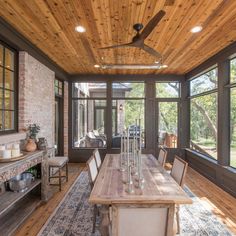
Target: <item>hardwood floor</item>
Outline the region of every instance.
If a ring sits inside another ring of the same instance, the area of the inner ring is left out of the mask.
[[[60,193],[58,190],[58,186],[53,186],[53,191],[55,191],[55,193],[53,197],[45,204],[44,204],[37,208],[34,212],[26,221],[16,232],[15,235],[18,236],[35,236],[40,230],[44,224],[53,212],[69,189],[81,172],[85,167],[85,164],[71,163],[69,163],[69,180],[67,183],[63,183],[62,186],[62,190]]]
[[[194,194],[200,198],[205,207],[209,209],[226,224],[231,231],[236,235],[236,198],[235,198],[226,192],[201,175],[197,172],[190,168],[189,167],[187,173],[186,177],[186,181],[185,183]]]
[[[209,209],[226,224],[231,231],[236,235],[236,199],[215,185],[192,169],[188,168],[186,179],[186,185],[190,188],[192,192],[200,198],[205,207]],[[77,177],[85,167],[85,164],[81,164],[69,163],[69,182],[63,184],[62,191],[60,192],[57,191],[47,204],[42,205],[35,211],[15,234],[17,236],[24,236],[28,235],[33,236],[37,235],[41,228],[47,220],[48,218],[60,202],[66,193]]]

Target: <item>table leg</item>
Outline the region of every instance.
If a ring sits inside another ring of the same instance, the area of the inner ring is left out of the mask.
[[[109,236],[109,228],[110,224],[109,217],[109,206],[103,205],[100,210],[101,220],[100,227],[99,231],[100,229],[101,236]]]

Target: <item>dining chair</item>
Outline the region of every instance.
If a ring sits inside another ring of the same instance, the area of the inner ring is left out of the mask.
[[[86,165],[87,165],[90,181],[91,189],[93,188],[98,172],[97,166],[94,155],[93,154],[87,162]],[[94,205],[94,209],[93,224],[93,233],[95,232],[96,218],[96,217],[98,214],[98,207],[95,203]]]
[[[175,156],[173,164],[170,175],[171,175],[180,186],[183,187],[185,175],[187,170],[188,163],[184,161],[184,160],[177,156]]]
[[[183,187],[184,183],[184,181],[187,169],[188,163],[180,158],[181,157],[175,156],[173,164],[170,175],[171,175],[180,186]],[[179,206],[177,203],[176,208],[176,216],[177,230],[177,234],[181,233],[180,232],[179,214]]]
[[[99,171],[102,163],[100,154],[98,149],[95,149],[93,153],[96,163],[98,171]]]
[[[161,147],[159,153],[158,157],[158,161],[161,165],[162,166],[164,167],[165,165],[167,154],[167,150],[165,150],[165,149]]]

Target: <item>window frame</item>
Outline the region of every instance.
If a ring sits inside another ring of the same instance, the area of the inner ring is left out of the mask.
[[[136,101],[143,101],[144,109],[144,142],[145,144],[143,148],[144,150],[146,147],[146,98],[147,100],[146,93],[146,81],[142,80],[137,81],[135,80],[129,81],[131,80],[125,80],[119,81],[113,80],[115,81],[111,81],[111,96],[112,110],[114,109],[116,110],[115,115],[116,113],[115,124],[115,133],[116,133],[118,128],[117,113],[117,101],[119,100]],[[118,82],[119,84],[126,83],[133,83],[137,84],[139,83],[144,85],[144,88],[143,97],[119,97],[113,96],[113,84],[117,84]],[[114,150],[119,149],[121,148],[113,147],[111,144],[111,149]],[[113,101],[116,101],[116,105],[114,107],[113,105]],[[113,131],[113,126],[112,129]],[[113,138],[113,133],[112,136]],[[113,113],[112,114],[113,116]]]
[[[100,81],[96,82],[88,81],[76,81],[71,83],[71,92],[72,90],[71,97],[71,101],[70,101],[72,109],[72,116],[71,114],[72,120],[72,127],[74,127],[74,116],[75,112],[74,107],[74,101],[93,101],[94,110],[94,112],[96,107],[95,105],[95,101],[99,100],[104,101],[106,101],[106,106],[103,106],[104,110],[105,110],[104,119],[105,121],[106,119],[107,105],[107,101],[108,85],[106,81]],[[78,97],[74,96],[74,84],[76,84],[77,83],[99,83],[97,84],[102,83],[106,84],[106,97],[89,97],[81,91],[80,92],[82,96],[83,97]],[[95,148],[93,147],[76,147],[74,144],[74,142],[75,132],[73,128],[71,134],[72,134],[71,138],[72,146],[72,150],[90,150]],[[88,118],[88,103],[85,104],[87,105],[83,104],[83,108],[85,109],[84,114],[86,114],[86,117],[82,119],[84,119],[84,122],[87,117],[87,120]],[[104,147],[96,147],[99,149],[107,149],[107,145]],[[106,123],[104,126],[104,133],[106,133]],[[95,118],[95,112],[93,115],[93,118]],[[94,122],[92,123],[95,123],[95,119]],[[86,108],[84,107],[87,106]]]
[[[230,128],[231,126],[231,102],[232,90],[236,90],[236,81],[231,81],[231,64],[230,64],[232,60],[236,60],[236,56],[235,56],[229,59],[229,84],[226,86],[224,86],[229,88],[229,93],[230,95],[229,94],[230,109],[229,122],[229,126]],[[228,164],[230,168],[236,169],[236,166],[232,166],[231,163],[231,139],[229,139],[229,157]],[[229,130],[230,136],[231,138],[231,130],[232,129],[228,128],[231,129]]]
[[[206,95],[214,91],[217,92],[218,92],[218,66],[216,65],[214,65],[212,66],[198,74],[189,79],[188,78],[189,88],[189,98],[198,97],[196,96]],[[210,90],[204,91],[197,94],[191,95],[191,81],[192,81],[211,71],[213,70],[216,69],[217,71],[217,87]]]
[[[5,48],[6,48],[12,52],[13,52],[14,56],[14,70],[8,69],[9,71],[14,72],[14,90],[8,89],[7,89],[4,87],[2,88],[3,92],[3,105],[4,103],[4,97],[5,91],[10,91],[14,93],[14,99],[13,97],[14,102],[13,103],[14,109],[1,109],[1,115],[4,116],[5,111],[13,111],[14,113],[14,121],[13,125],[14,125],[13,129],[5,130],[0,130],[0,135],[2,135],[16,133],[18,132],[18,94],[19,96],[18,87],[19,86],[18,84],[19,64],[19,55],[18,51],[10,46],[6,43],[1,40],[0,41],[0,45],[2,45],[4,49],[3,52],[4,57],[3,60],[3,65],[0,65],[1,68],[3,68],[3,84],[5,84],[5,68],[6,70],[5,63]]]
[[[198,74],[189,79],[188,80],[189,95],[188,97],[190,105],[189,116],[189,121],[191,125],[191,110],[192,105],[191,100],[197,98],[202,97],[213,94],[216,94],[216,98],[217,102],[216,108],[217,114],[216,113],[217,121],[218,119],[218,79],[219,79],[218,72],[218,66],[214,64],[214,65],[210,67]],[[196,94],[192,95],[191,94],[191,81],[192,81],[209,72],[210,71],[214,70],[215,68],[217,71],[217,87],[213,89]],[[199,154],[211,159],[212,160],[218,162],[218,138],[217,136],[216,143],[216,147],[217,153],[216,158],[215,158],[209,154],[203,153],[191,148],[191,128],[190,126],[189,135],[189,145],[190,150],[195,152],[199,153]],[[216,125],[217,131],[218,132],[218,121],[217,122],[216,120]],[[217,134],[218,137],[218,133],[217,132]]]

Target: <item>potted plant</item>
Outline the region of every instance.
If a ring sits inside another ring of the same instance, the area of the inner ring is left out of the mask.
[[[35,151],[37,148],[36,141],[36,137],[40,130],[40,126],[34,123],[32,124],[30,124],[27,129],[28,133],[28,138],[27,143],[25,147],[26,151],[31,152]]]

